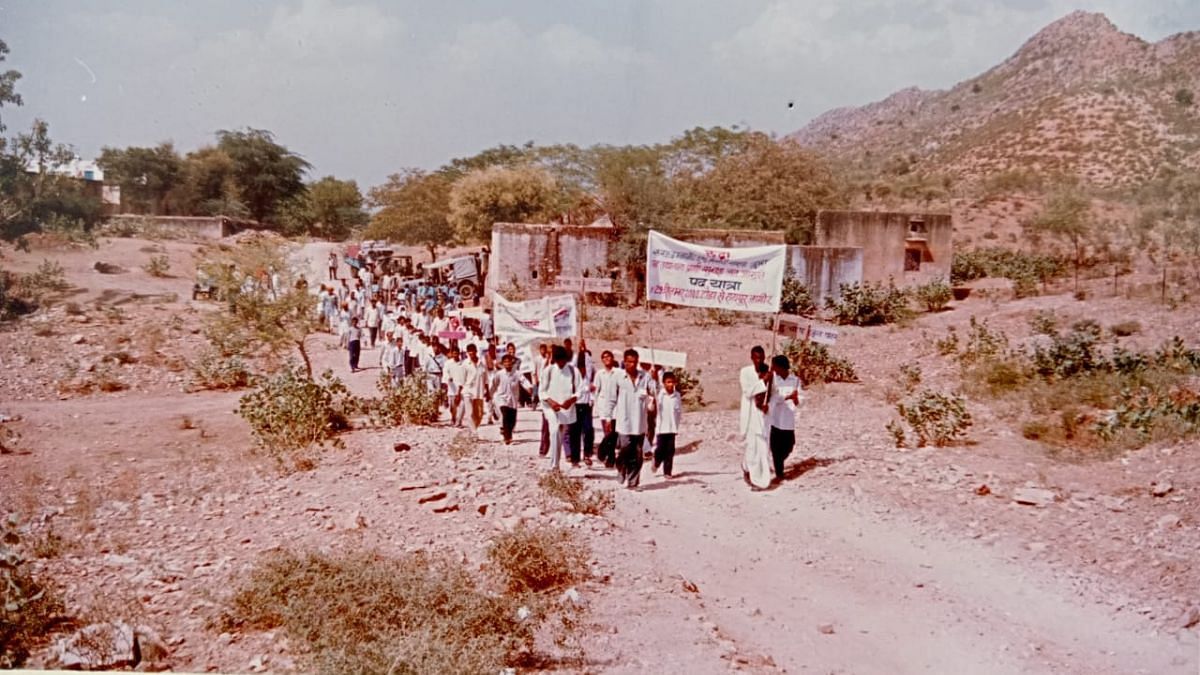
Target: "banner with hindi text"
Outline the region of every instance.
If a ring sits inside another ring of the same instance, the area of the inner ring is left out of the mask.
[[[779,311],[787,253],[786,245],[737,248],[721,248],[683,242],[650,230],[647,245],[646,281],[647,300],[681,305],[742,311],[775,313]]]

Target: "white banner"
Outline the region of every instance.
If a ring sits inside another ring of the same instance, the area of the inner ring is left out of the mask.
[[[645,347],[633,347],[639,353],[639,361],[642,363],[649,363],[667,368],[685,368],[687,363],[687,354],[683,352],[670,351],[659,349],[653,349]]]
[[[494,294],[493,301],[494,329],[496,334],[502,336],[528,336],[549,339],[571,337],[576,334],[578,315],[575,297],[571,295],[555,296],[520,302],[508,301],[498,294]]]
[[[647,300],[683,305],[743,311],[775,313],[779,311],[782,285],[786,263],[786,245],[739,248],[718,248],[678,241],[655,231],[650,231],[648,236],[646,278]]]
[[[493,300],[494,332],[501,336],[527,336],[550,338],[555,336],[548,303],[545,299],[521,302],[512,302],[495,293]]]

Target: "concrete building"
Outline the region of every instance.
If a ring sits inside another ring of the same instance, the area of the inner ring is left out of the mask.
[[[837,293],[841,285],[865,281],[894,282],[906,285],[949,276],[951,256],[951,220],[948,214],[891,213],[828,211],[819,213],[814,246],[789,246],[788,264],[794,275],[807,285],[818,303]],[[605,220],[592,225],[496,223],[493,228],[486,291],[518,290],[525,295],[551,292],[558,275],[614,278],[614,291],[635,302],[644,295],[640,270],[623,268],[614,263],[620,231]],[[784,231],[695,229],[671,234],[681,240],[717,247],[744,247],[785,244]]]
[[[887,282],[890,278],[898,285],[911,285],[939,278],[948,280],[952,261],[952,220],[950,214],[846,211],[823,211],[818,214],[813,243],[820,247],[855,247],[863,250],[862,280],[869,282]]]

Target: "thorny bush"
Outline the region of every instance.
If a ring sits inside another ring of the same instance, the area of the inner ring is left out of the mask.
[[[410,374],[395,384],[387,373],[381,373],[376,385],[381,397],[369,402],[369,411],[373,423],[379,426],[430,425],[437,422],[441,400],[440,391],[430,391],[424,378],[417,374]]]
[[[793,371],[804,386],[820,383],[841,382],[855,383],[859,381],[853,364],[847,359],[835,356],[822,344],[801,340],[789,340],[783,347],[783,353],[788,357]]]
[[[583,580],[586,576],[589,550],[585,542],[568,529],[549,525],[530,527],[523,524],[510,531],[496,536],[488,550],[488,558],[505,577],[508,590],[514,593],[532,592],[536,593],[563,588]]]
[[[790,266],[787,271],[782,284],[780,309],[783,313],[806,316],[811,316],[817,309],[809,287],[796,277]]]
[[[68,621],[63,615],[64,607],[52,590],[33,578],[24,567],[25,559],[17,548],[21,543],[17,518],[10,514],[5,517],[0,536],[0,669],[18,668],[23,665],[34,647],[45,641],[48,634],[58,625]]]
[[[908,305],[908,297],[907,293],[891,284],[885,286],[879,283],[856,283],[842,285],[838,298],[830,297],[826,299],[827,308],[831,310],[837,323],[861,326],[868,326],[894,323],[909,318],[912,313]]]
[[[253,375],[243,360],[236,356],[224,356],[217,350],[212,347],[203,352],[198,360],[191,365],[192,383],[193,388],[201,390],[235,390],[250,386],[254,379]]]
[[[261,381],[255,389],[240,398],[238,412],[250,425],[258,447],[286,467],[299,469],[312,467],[312,457],[307,453],[314,448],[328,444],[334,447],[342,447],[338,433],[349,429],[349,418],[361,405],[340,380],[326,370],[318,381],[308,379],[302,369],[287,366],[279,375]]]
[[[705,404],[703,387],[700,377],[703,371],[697,370],[694,374],[685,369],[674,369],[673,372],[676,376],[677,388],[681,396],[684,407],[689,411],[700,410]]]
[[[542,616],[524,609],[526,599],[512,594],[493,595],[484,591],[463,564],[418,552],[397,558],[367,551],[328,554],[281,551],[265,557],[232,597],[224,622],[264,630],[282,628],[290,639],[301,644],[308,663],[305,671],[327,673],[496,673],[518,665],[531,653]]]
[[[948,306],[953,297],[953,290],[944,280],[938,279],[916,287],[913,291],[913,295],[925,308],[929,312],[938,312]]]
[[[948,394],[926,389],[908,400],[897,404],[896,408],[901,418],[908,426],[917,447],[923,447],[931,443],[937,447],[949,446],[961,440],[973,423],[964,398],[954,394]],[[897,440],[897,445],[902,446],[907,440],[902,430],[893,422],[888,425],[889,430]]]
[[[571,478],[558,471],[551,471],[543,474],[538,480],[539,486],[547,497],[560,500],[573,512],[589,515],[600,515],[614,506],[614,498],[610,492],[593,490],[585,486],[582,481]]]

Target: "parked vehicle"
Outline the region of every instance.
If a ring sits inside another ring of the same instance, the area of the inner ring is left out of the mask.
[[[461,300],[465,302],[473,299],[480,294],[482,282],[477,258],[473,255],[466,255],[441,260],[423,265],[424,279],[427,283],[451,286],[455,288]]]

